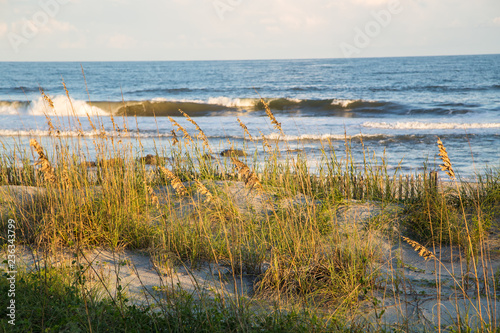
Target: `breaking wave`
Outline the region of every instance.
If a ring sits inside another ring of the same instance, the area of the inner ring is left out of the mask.
[[[53,98],[52,97],[53,107],[49,106],[47,102],[41,97],[36,100],[30,102],[8,101],[0,101],[0,115],[15,115],[19,114],[30,115],[69,116],[76,116],[80,117],[89,115],[90,116],[104,116],[108,113],[98,107],[91,105],[84,101],[72,99],[65,96],[57,96]]]
[[[264,110],[264,104],[258,98],[243,98],[213,97],[206,100],[189,100],[185,99],[175,100],[162,98],[140,101],[125,101],[121,102],[111,101],[98,101],[90,103],[82,100],[69,99],[65,96],[54,96],[54,108],[49,107],[42,98],[30,102],[8,101],[0,101],[0,115],[14,115],[18,114],[72,116],[85,116],[89,115],[98,116],[112,115],[141,116],[154,116],[158,117],[171,116],[178,116],[180,108],[191,116],[223,115],[228,113],[257,112]],[[393,103],[374,101],[342,99],[321,99],[317,100],[309,99],[275,98],[265,100],[274,112],[286,114],[295,114],[309,116],[321,115],[326,116],[330,115],[341,116],[345,115],[353,116],[353,112],[382,114],[394,110],[397,105]]]

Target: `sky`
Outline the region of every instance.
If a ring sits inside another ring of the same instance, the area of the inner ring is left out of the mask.
[[[38,0],[0,0],[0,61],[101,61],[188,60],[269,59],[306,58],[377,57],[478,54],[500,53],[500,0],[191,0]]]

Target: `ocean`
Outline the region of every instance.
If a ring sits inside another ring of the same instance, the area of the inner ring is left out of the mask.
[[[181,109],[195,120],[207,136],[215,152],[234,146],[246,149],[260,164],[264,159],[262,139],[279,140],[279,149],[305,155],[312,171],[332,148],[340,159],[345,155],[346,139],[357,164],[362,164],[365,157],[386,165],[388,169],[411,173],[425,168],[438,169],[439,160],[436,141],[439,136],[447,148],[456,173],[463,177],[470,177],[486,168],[500,167],[500,55],[461,56],[346,59],[213,61],[110,62],[0,62],[0,149],[9,150],[16,146],[29,150],[29,138],[36,138],[47,144],[51,143],[46,114],[50,117],[60,136],[90,140],[99,133],[92,129],[87,116],[97,117],[109,136],[116,136],[137,146],[138,154],[154,153],[159,146],[167,155],[171,146],[172,124],[166,116],[170,116],[196,137],[196,128],[177,111]],[[261,104],[259,95],[269,102],[271,109],[282,126],[284,135],[274,129]],[[41,88],[54,101],[54,109],[50,108],[40,95]],[[255,141],[248,142],[237,118],[245,124]],[[95,159],[95,152],[91,149],[81,153],[89,160]],[[79,132],[75,116],[79,119],[84,132]],[[110,119],[110,113],[115,116],[115,128]],[[63,80],[71,97],[66,96]],[[125,135],[122,130],[125,126],[129,130]]]

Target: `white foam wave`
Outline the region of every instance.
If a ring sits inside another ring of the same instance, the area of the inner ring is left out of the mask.
[[[53,132],[52,133],[48,130],[30,129],[32,130],[0,130],[0,136],[11,137],[25,136],[32,137],[45,137],[49,136],[60,137],[96,137],[101,136],[121,138],[140,138],[163,137],[168,137],[172,135],[168,134],[153,134],[145,133],[129,132],[107,131],[103,132],[99,131],[88,131],[66,130],[61,131]]]
[[[24,104],[25,103],[17,102],[6,102],[0,101],[0,115],[14,115],[18,114],[18,110],[23,108]]]
[[[183,103],[194,103],[205,104],[206,102],[207,101],[196,99],[174,99],[159,97],[157,97],[150,100],[153,102],[160,103],[164,102]]]
[[[436,122],[438,123],[430,122],[396,122],[392,123],[384,122],[365,122],[361,125],[367,128],[390,129],[419,129],[423,130],[430,129],[479,129],[496,128],[500,128],[500,123],[456,123]]]
[[[150,101],[159,103],[163,102],[167,102],[192,103],[205,104],[220,105],[228,107],[241,107],[239,108],[248,107],[252,107],[258,99],[248,98],[232,98],[220,96],[218,97],[211,97],[206,100],[196,99],[176,99],[166,98],[160,97],[154,98]]]
[[[343,134],[313,134],[291,135],[286,135],[282,136],[281,134],[277,133],[273,133],[256,138],[261,140],[264,138],[268,140],[296,141],[305,140],[315,140],[319,141],[326,140],[345,140],[346,136]],[[368,135],[362,134],[357,134],[353,135],[347,135],[347,139],[358,138],[363,138],[380,137],[380,134],[372,134]]]
[[[169,100],[165,98],[161,97],[154,97],[156,98],[152,98],[151,101],[154,102],[168,102]]]
[[[219,97],[215,97],[213,98],[209,98],[207,102],[209,104],[222,105],[228,107],[250,107],[254,106],[256,99],[248,98],[237,98]]]
[[[107,114],[105,111],[97,107],[90,105],[84,101],[72,99],[65,96],[57,96],[52,99],[55,108],[52,108],[44,101],[42,97],[32,102],[29,108],[28,113],[32,115],[40,115],[69,116],[106,116]]]
[[[359,100],[341,99],[333,99],[331,103],[331,105],[337,105],[342,107],[345,108],[349,107],[350,104],[357,102],[361,102],[362,100],[357,99]]]
[[[106,116],[107,114],[105,111],[97,107],[89,105],[87,102],[81,100],[77,100],[60,95],[52,98],[53,108],[41,97],[36,100],[31,101],[31,103],[13,102],[4,102],[0,103],[0,115],[15,115],[19,114],[26,115],[38,115],[61,116]]]

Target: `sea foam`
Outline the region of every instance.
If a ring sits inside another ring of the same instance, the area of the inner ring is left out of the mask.
[[[108,113],[97,107],[89,105],[86,101],[71,99],[66,96],[61,95],[51,98],[54,106],[53,108],[41,97],[30,102],[8,101],[4,101],[0,102],[0,115],[38,115],[61,116],[76,116],[80,117],[89,115],[90,116],[106,116]]]
[[[438,122],[396,122],[392,123],[384,122],[365,122],[361,125],[366,128],[393,129],[415,129],[419,130],[434,129],[479,129],[496,128],[500,128],[500,123],[476,123]]]

